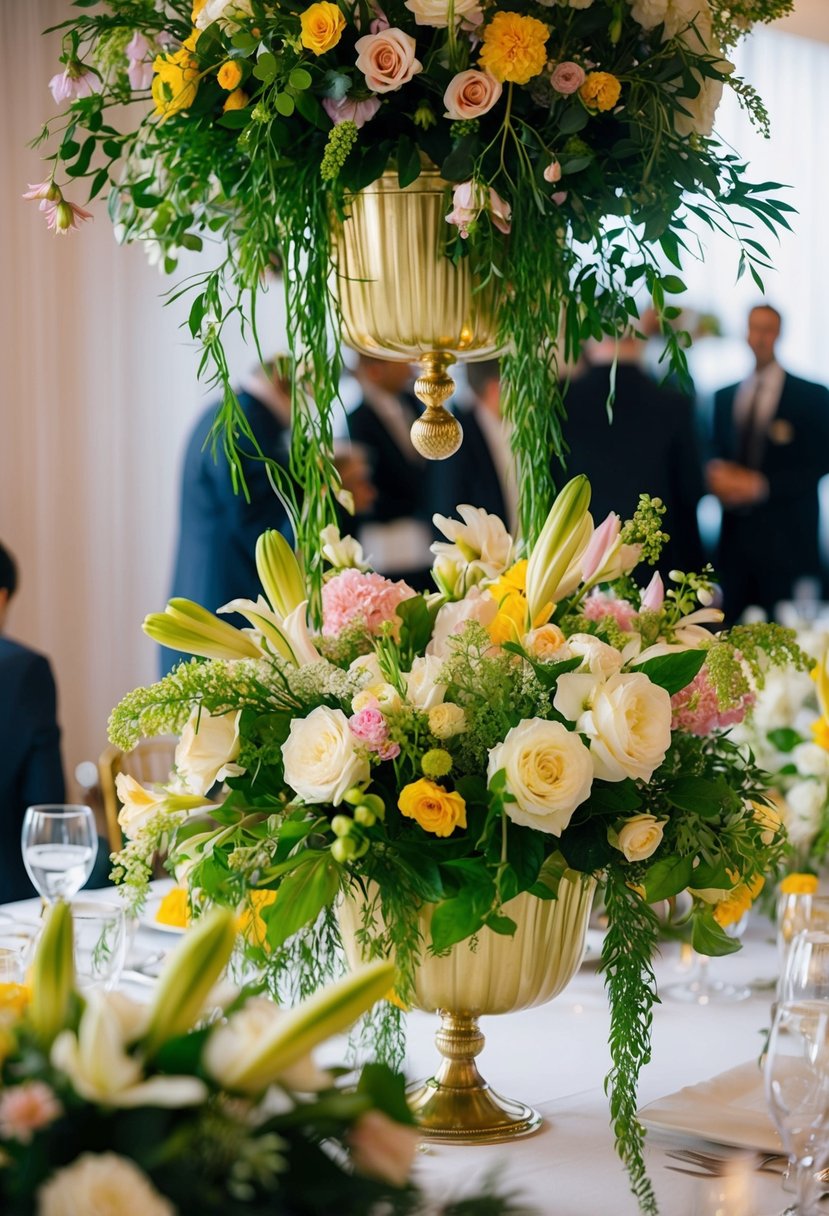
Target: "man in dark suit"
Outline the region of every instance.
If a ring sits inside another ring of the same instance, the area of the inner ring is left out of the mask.
[[[595,345],[587,352],[588,368],[571,383],[566,397],[567,417],[562,429],[566,447],[562,466],[554,459],[553,476],[559,487],[576,474],[586,473],[592,486],[591,513],[597,525],[613,510],[624,520],[632,515],[643,492],[662,499],[665,505],[664,528],[670,537],[658,564],[664,575],[672,569],[698,570],[704,562],[695,509],[704,491],[692,401],[683,395],[652,380],[640,366],[645,345],[631,335],[616,343],[609,340]],[[615,357],[615,398],[609,414],[608,403]]]
[[[820,577],[818,480],[829,470],[829,394],[824,387],[790,375],[777,362],[775,350],[781,330],[781,317],[775,308],[763,303],[749,313],[747,340],[755,358],[755,370],[744,381],[720,390],[715,396],[712,431],[712,459],[706,468],[709,488],[722,504],[722,523],[716,563],[723,589],[725,614],[730,621],[737,620],[749,605],[761,606],[770,617],[779,601],[791,598],[797,579]]]
[[[0,636],[0,903],[30,897],[36,893],[26,873],[21,853],[21,827],[27,806],[42,803],[62,803],[65,797],[64,780],[60,749],[60,731],[57,720],[56,687],[49,662],[46,657],[6,637]],[[9,602],[17,587],[16,565],[8,551],[0,543],[0,634],[3,628]]]

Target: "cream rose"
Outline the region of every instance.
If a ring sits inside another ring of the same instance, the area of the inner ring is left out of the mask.
[[[252,998],[238,1011],[212,1032],[206,1044],[203,1059],[206,1070],[224,1089],[248,1091],[258,1096],[262,1086],[258,1076],[250,1085],[246,1080],[261,1052],[264,1036],[273,1031],[277,1022],[286,1016],[286,1012],[266,998]],[[300,1092],[313,1092],[324,1089],[332,1083],[331,1075],[318,1069],[310,1054],[290,1064],[278,1079],[280,1083]]]
[[[438,611],[433,629],[432,637],[426,648],[426,655],[444,658],[450,654],[449,639],[453,636],[462,632],[468,621],[476,621],[486,628],[491,624],[498,612],[498,605],[495,599],[487,592],[474,587],[467,594],[463,600],[445,604]]]
[[[194,709],[184,728],[175,753],[175,768],[184,790],[203,797],[217,781],[242,774],[245,770],[233,762],[240,752],[239,721],[242,712],[213,716],[203,710]]]
[[[523,644],[527,652],[534,658],[543,662],[555,661],[564,657],[571,657],[568,651],[562,655],[562,649],[566,644],[566,639],[561,629],[552,622],[528,632],[523,639]]]
[[[80,1212],[90,1216],[160,1216],[176,1216],[176,1208],[155,1189],[147,1176],[131,1159],[109,1152],[102,1154],[84,1153],[66,1167],[57,1171],[38,1192],[38,1216],[76,1216]]]
[[[307,717],[294,719],[291,723],[288,737],[282,747],[285,781],[306,802],[339,805],[344,795],[352,786],[368,782],[370,773],[368,757],[358,752],[345,715],[341,710],[321,706],[314,709]]]
[[[632,862],[645,860],[654,853],[662,841],[664,830],[664,822],[649,814],[640,814],[630,818],[615,832],[609,831],[608,835],[611,844],[622,852],[628,861]]]
[[[590,634],[573,634],[567,640],[567,646],[572,657],[579,656],[583,659],[580,670],[607,677],[619,671],[623,664],[623,656],[618,650]]]
[[[416,44],[414,38],[397,28],[390,28],[375,34],[362,36],[355,44],[358,55],[356,66],[364,74],[368,87],[378,94],[396,90],[422,70],[422,64],[415,58]]]
[[[567,826],[575,808],[589,796],[593,778],[593,766],[589,752],[577,733],[569,730],[560,723],[534,718],[525,720],[509,731],[503,742],[490,751],[487,771],[488,781],[501,769],[505,770],[507,788],[517,801],[505,803],[506,814],[516,823],[559,836]]]
[[[437,678],[444,664],[444,659],[438,655],[428,654],[414,659],[410,673],[404,674],[408,699],[413,706],[424,711],[429,710],[443,702],[447,686],[437,682]]]
[[[655,684],[643,673],[616,673],[597,686],[592,697],[592,707],[578,719],[578,729],[591,738],[590,750],[596,776],[607,781],[620,781],[628,777],[649,781],[654,771],[663,761],[671,740],[671,699],[667,691]]]
[[[467,729],[466,714],[462,707],[451,702],[445,702],[429,708],[428,717],[429,731],[438,739],[445,740],[462,733]]]
[[[472,69],[457,74],[450,82],[444,94],[444,102],[446,109],[444,117],[454,120],[466,120],[478,118],[489,111],[498,101],[502,93],[502,84],[488,72]]]
[[[352,700],[352,712],[357,713],[366,708],[372,707],[376,704],[382,711],[387,712],[400,709],[402,703],[400,695],[396,688],[387,682],[383,681],[375,684],[371,684],[356,694]]]
[[[424,25],[440,28],[448,28],[450,6],[448,0],[406,0],[405,7],[413,13],[417,25]],[[482,18],[479,0],[454,0],[453,11],[455,24],[461,21],[470,26],[479,25]]]

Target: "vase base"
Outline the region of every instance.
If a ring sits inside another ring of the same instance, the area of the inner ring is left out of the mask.
[[[531,1135],[539,1130],[543,1121],[539,1113],[525,1104],[498,1095],[483,1082],[480,1086],[458,1088],[441,1084],[434,1078],[410,1088],[408,1095],[408,1101],[424,1140],[445,1143],[468,1144],[489,1144],[503,1142]]]

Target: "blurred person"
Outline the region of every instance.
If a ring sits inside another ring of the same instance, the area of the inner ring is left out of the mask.
[[[60,804],[65,801],[65,783],[61,757],[56,688],[50,662],[45,656],[3,635],[9,604],[17,589],[18,577],[16,563],[7,549],[0,543],[0,902],[29,898],[36,894],[25,870],[21,849],[21,831],[26,808],[30,805],[51,803]]]
[[[781,313],[765,302],[750,310],[746,340],[756,360],[754,371],[740,383],[719,390],[714,397],[710,460],[706,468],[707,484],[722,506],[722,522],[715,564],[723,587],[725,613],[729,621],[738,620],[748,606],[759,606],[771,617],[778,602],[792,598],[797,580],[820,578],[818,481],[829,469],[829,393],[826,388],[791,375],[777,362],[776,349],[782,326]]]
[[[565,443],[562,464],[553,460],[553,477],[559,487],[576,474],[586,473],[592,486],[591,513],[597,525],[613,510],[624,520],[631,517],[643,492],[662,499],[667,509],[662,523],[670,538],[660,557],[659,568],[666,575],[671,569],[698,570],[705,564],[697,520],[697,505],[704,492],[701,461],[695,427],[693,401],[673,388],[658,384],[642,367],[646,344],[631,333],[617,341],[611,338],[589,345],[586,352],[587,369],[570,383],[566,399],[567,417],[561,426]],[[607,406],[615,373],[615,396],[611,406]]]
[[[215,403],[199,417],[187,441],[181,479],[178,537],[169,597],[187,598],[213,612],[236,598],[256,599],[261,590],[255,562],[256,539],[267,529],[276,529],[293,544],[293,533],[286,508],[272,486],[266,463],[256,456],[252,442],[244,435],[238,436],[248,496],[234,486],[231,467],[220,447],[214,454],[209,438],[216,411]],[[244,379],[237,394],[242,413],[262,452],[287,467],[289,455],[291,411],[291,360],[283,356],[251,371]],[[344,488],[352,493],[356,510],[366,510],[374,496],[360,452],[347,450],[335,458]],[[162,676],[188,656],[162,647],[160,660]],[[248,624],[230,614],[230,623]]]
[[[361,391],[361,401],[348,415],[347,421],[350,438],[366,453],[376,497],[370,510],[356,515],[356,534],[372,567],[390,579],[403,579],[416,590],[433,589],[430,573],[432,556],[429,548],[433,537],[430,521],[433,510],[431,498],[433,484],[427,461],[414,450],[409,431],[422,409],[407,388],[413,374],[410,364],[359,355],[354,374]]]

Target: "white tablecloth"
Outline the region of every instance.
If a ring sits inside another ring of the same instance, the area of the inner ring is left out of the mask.
[[[428,1146],[418,1160],[417,1171],[422,1184],[437,1195],[468,1193],[495,1167],[500,1184],[515,1190],[543,1216],[636,1216],[638,1209],[615,1153],[602,1082],[609,1065],[607,1000],[598,970],[586,964],[559,999],[537,1009],[481,1020],[487,1043],[477,1063],[494,1090],[537,1106],[546,1118],[541,1132],[504,1146]],[[640,1106],[760,1055],[767,1023],[777,960],[769,923],[759,918],[750,928],[741,954],[711,961],[712,977],[742,982],[765,981],[748,1000],[736,1004],[701,1007],[668,1000],[654,1010],[653,1061],[644,1069],[640,1085]],[[702,1184],[664,1168],[672,1162],[664,1155],[669,1139],[650,1132],[646,1158],[663,1216],[713,1216],[713,1209],[696,1206]],[[409,1015],[409,1047],[406,1071],[411,1078],[431,1076],[439,1057],[432,1041],[438,1018],[415,1012]],[[755,1216],[776,1216],[792,1197],[783,1195],[778,1178],[757,1175]],[[142,926],[132,951],[139,955],[172,948],[177,938]],[[679,946],[667,944],[656,969],[661,986],[687,977],[678,970]],[[35,900],[3,909],[29,918],[38,911]],[[83,898],[113,898],[113,892],[83,892]],[[148,995],[147,987],[131,989]]]

